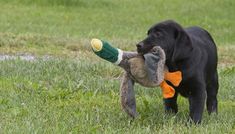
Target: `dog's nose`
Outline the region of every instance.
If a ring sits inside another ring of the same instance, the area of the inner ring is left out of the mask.
[[[142,47],[143,46],[139,43],[137,44],[136,45],[137,49],[141,49]]]
[[[139,53],[143,52],[142,51],[143,44],[142,46],[142,44],[144,43],[140,43],[136,44],[138,54]]]
[[[140,46],[142,45],[138,44],[135,46],[139,49],[142,47]]]

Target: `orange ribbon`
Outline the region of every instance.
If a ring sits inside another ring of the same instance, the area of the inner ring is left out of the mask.
[[[180,86],[179,85],[182,80],[182,73],[181,71],[177,71],[175,72],[165,72],[164,76],[164,80],[160,85],[161,89],[162,87],[163,97],[166,98],[171,98],[173,97],[175,93],[175,89],[172,86],[168,85],[166,81],[165,80],[169,81],[170,82],[175,86],[178,87],[176,86]]]

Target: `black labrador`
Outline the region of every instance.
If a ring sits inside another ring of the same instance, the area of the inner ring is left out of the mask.
[[[175,87],[176,93],[174,97],[169,99],[164,99],[165,111],[169,112],[178,113],[177,98],[178,93],[185,97],[188,97],[190,108],[189,106],[190,112],[189,114],[192,120],[196,123],[200,123],[202,118],[205,102],[206,101],[207,110],[210,115],[213,111],[217,113],[217,99],[218,87],[217,58],[217,49],[215,43],[212,38],[210,34],[205,30],[199,27],[193,27],[183,28],[177,23],[171,20],[167,20],[159,23],[151,27],[148,31],[147,36],[144,40],[137,44],[137,49],[138,53],[144,54],[148,52],[155,46],[159,46],[165,51],[166,57],[166,64],[170,72],[181,70],[182,74],[182,81],[178,87]]]

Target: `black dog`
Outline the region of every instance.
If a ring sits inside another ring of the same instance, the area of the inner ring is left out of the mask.
[[[210,34],[205,30],[199,27],[195,27],[183,28],[178,24],[173,21],[169,20],[157,24],[151,27],[148,31],[147,36],[144,40],[137,44],[137,52],[143,54],[148,52],[155,46],[159,46],[165,51],[166,57],[166,64],[171,72],[181,70],[183,79],[178,87],[175,87],[176,93],[174,97],[169,99],[164,99],[165,108],[166,112],[178,112],[177,99],[177,94],[180,93],[183,97],[188,97],[190,108],[190,116],[192,120],[196,123],[201,123],[202,114],[204,109],[205,101],[206,100],[207,109],[209,114],[213,112],[217,112],[217,99],[218,87],[217,60],[217,49],[215,44]]]

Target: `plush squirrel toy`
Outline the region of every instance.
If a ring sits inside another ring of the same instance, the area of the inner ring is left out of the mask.
[[[136,117],[137,115],[136,108],[136,104],[134,90],[134,83],[136,82],[143,86],[148,87],[155,87],[159,86],[162,88],[163,98],[170,98],[174,96],[175,92],[174,88],[172,86],[168,85],[166,81],[170,82],[170,83],[176,87],[179,85],[182,79],[181,75],[182,75],[180,71],[173,72],[169,72],[165,64],[165,54],[163,50],[159,47],[154,47],[150,52],[143,55],[138,54],[137,52],[133,52],[123,51],[119,49],[113,47],[107,42],[102,40],[96,39],[92,39],[91,44],[93,52],[98,56],[112,63],[121,67],[125,70],[120,89],[121,100],[121,104],[124,110],[132,117]]]

